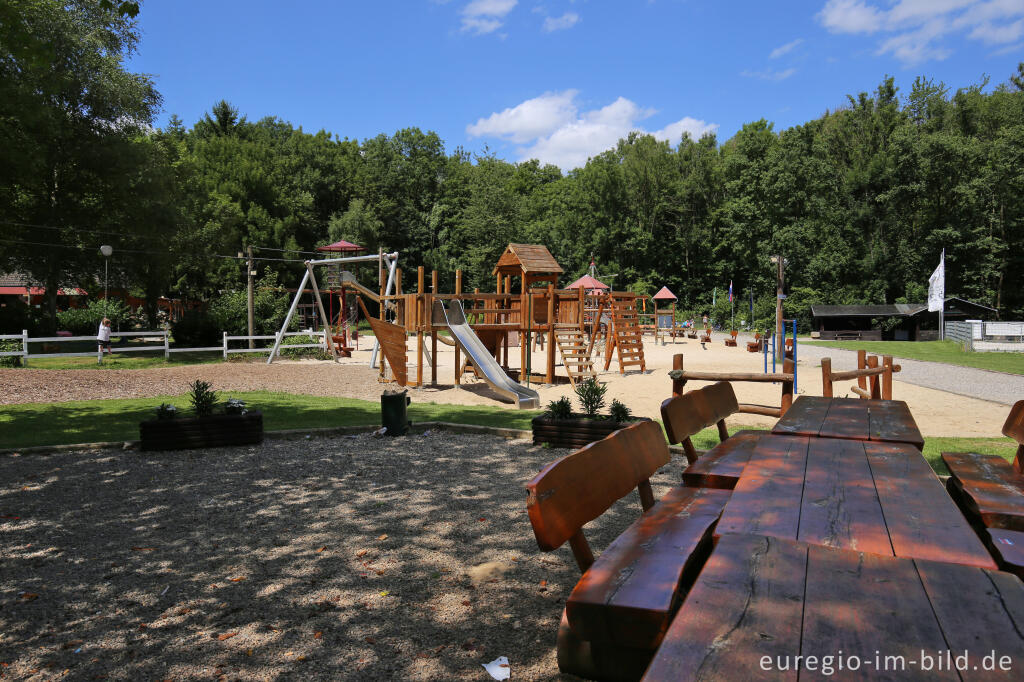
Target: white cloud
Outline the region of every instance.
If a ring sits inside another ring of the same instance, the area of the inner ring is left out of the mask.
[[[550,17],[546,17],[542,27],[545,32],[552,32],[570,28],[580,21],[580,17],[577,13],[571,12],[567,12],[563,16],[556,18]]]
[[[574,101],[578,93],[576,90],[568,90],[561,93],[546,93],[539,97],[527,100],[516,106],[480,119],[474,124],[467,126],[467,133],[472,137],[499,137],[521,144],[551,133],[575,119],[577,115],[577,108]]]
[[[518,0],[474,0],[465,6],[461,12],[462,16],[462,32],[471,32],[478,35],[490,33],[496,30],[502,26],[504,17],[518,4]]]
[[[1000,56],[998,55],[1010,54],[1015,52],[1024,51],[1024,42],[1004,47],[994,52],[993,55]]]
[[[756,78],[771,81],[781,81],[790,77],[796,73],[796,68],[790,68],[785,70],[775,71],[770,70],[758,71],[744,70],[740,75],[748,78]]]
[[[548,93],[477,121],[466,128],[469,137],[499,137],[521,145],[517,151],[521,160],[535,158],[544,163],[552,163],[566,170],[584,165],[589,158],[615,146],[617,142],[633,131],[646,132],[638,123],[652,116],[656,111],[642,107],[622,96],[602,108],[581,112],[577,103],[578,91],[568,90],[560,93]],[[683,133],[688,132],[696,139],[705,133],[717,131],[718,126],[688,116],[651,133],[659,139],[667,140],[673,144],[678,143]]]
[[[801,37],[786,44],[776,48],[770,53],[769,58],[771,59],[775,59],[784,55],[790,52],[795,48],[804,42]]]
[[[1024,0],[899,0],[891,3],[891,8],[886,10],[863,0],[828,0],[816,18],[832,33],[889,33],[878,45],[877,54],[891,54],[908,66],[926,61],[945,59],[953,53],[939,42],[953,33],[964,33],[968,39],[978,40],[988,44],[1011,43],[1018,40],[1024,33]]]
[[[1020,39],[1024,32],[1024,18],[1008,25],[1001,26],[997,26],[989,22],[983,23],[975,27],[968,36],[975,39],[981,40],[987,44],[998,44],[1011,43]]]
[[[867,5],[861,0],[829,0],[817,16],[823,25],[833,33],[873,33],[882,27],[882,14],[876,7]]]

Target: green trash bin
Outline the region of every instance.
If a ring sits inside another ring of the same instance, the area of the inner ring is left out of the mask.
[[[408,434],[410,423],[407,418],[407,406],[412,402],[406,391],[398,393],[391,394],[385,393],[381,395],[381,410],[382,426],[386,428],[385,435],[392,436],[398,436]]]

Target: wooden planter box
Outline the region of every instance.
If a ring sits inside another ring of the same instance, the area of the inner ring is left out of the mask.
[[[581,448],[588,444],[602,439],[613,432],[628,426],[636,421],[647,420],[647,418],[638,418],[630,422],[617,422],[606,419],[589,419],[581,415],[575,415],[570,419],[557,419],[543,415],[531,419],[534,445],[548,443],[553,447],[575,449]]]
[[[244,415],[228,414],[213,415],[206,417],[177,418],[164,420],[154,418],[140,423],[140,449],[145,450],[168,450],[192,448],[202,448],[260,443],[263,439],[263,426],[262,413],[258,411],[251,411]]]

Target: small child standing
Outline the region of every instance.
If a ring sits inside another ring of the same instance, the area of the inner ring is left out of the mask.
[[[97,340],[100,342],[98,350],[101,355],[104,348],[107,350],[108,354],[112,355],[111,344],[111,322],[109,318],[104,318],[101,323],[98,331]]]

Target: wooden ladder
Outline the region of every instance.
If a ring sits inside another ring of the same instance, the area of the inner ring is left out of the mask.
[[[578,377],[596,377],[597,375],[585,336],[577,327],[560,329],[556,328],[556,341],[560,351],[563,365],[568,375],[571,385],[575,388]]]
[[[646,370],[642,338],[642,331],[638,320],[636,296],[612,295],[611,300],[612,322],[612,328],[606,348],[604,369],[609,370],[614,351],[617,357],[620,373],[624,374],[627,366],[639,366],[642,372]]]

